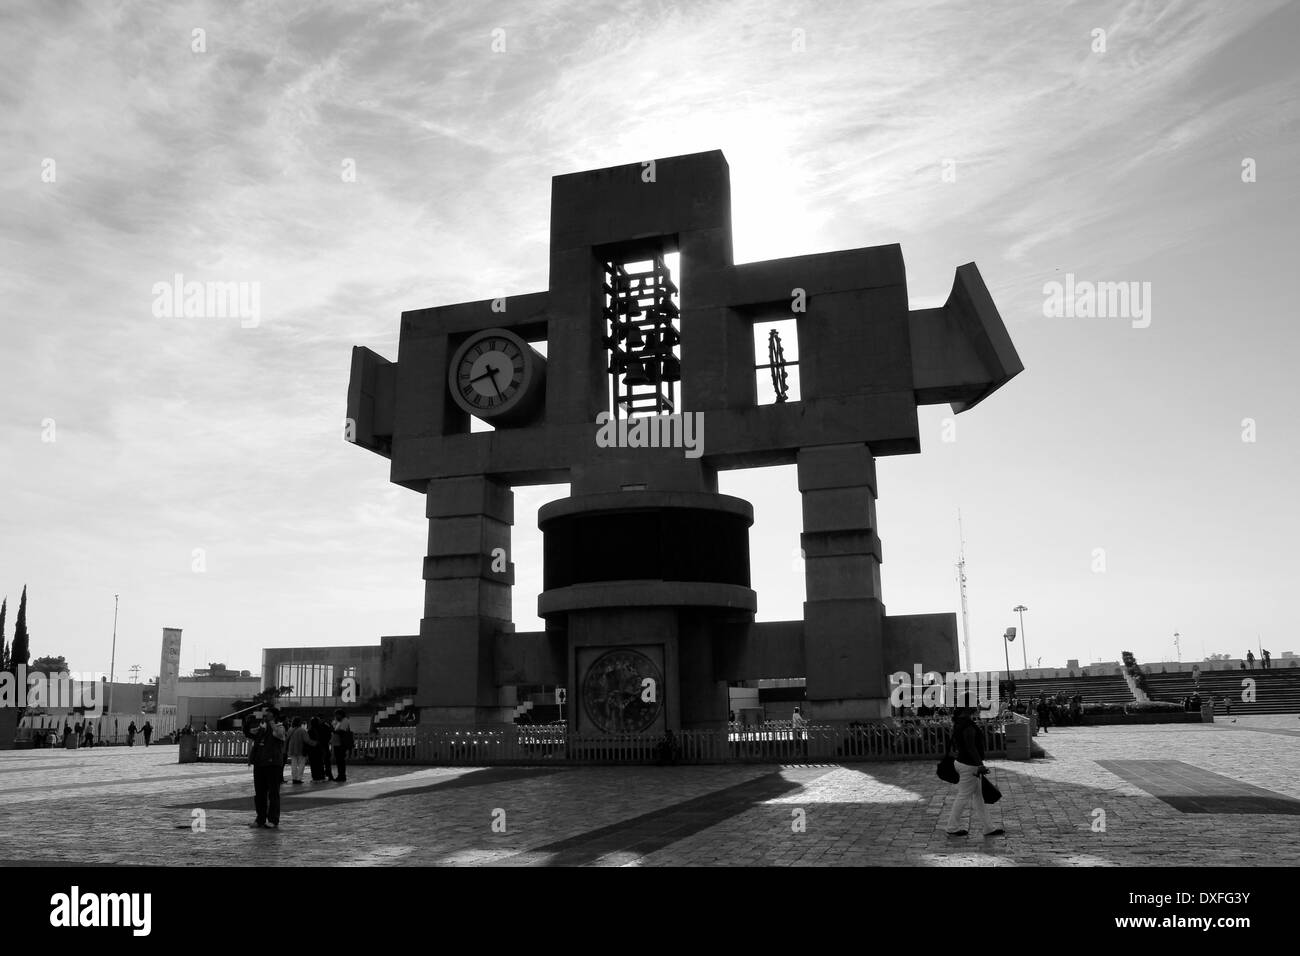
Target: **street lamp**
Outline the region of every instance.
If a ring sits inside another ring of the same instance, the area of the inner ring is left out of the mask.
[[[1174,641],[1177,654],[1178,662],[1181,663],[1181,655],[1180,636],[1179,632],[1174,632]]]
[[[1009,663],[1009,643],[1015,640],[1016,631],[1016,627],[1008,627],[1004,635],[1004,657],[1006,658],[1007,672],[1007,679],[1011,680],[1011,671]]]
[[[1028,670],[1027,659],[1027,646],[1024,641],[1023,613],[1029,609],[1021,603],[1012,610],[1019,614],[1020,634],[1022,642],[1022,658],[1024,661],[1026,671]]]

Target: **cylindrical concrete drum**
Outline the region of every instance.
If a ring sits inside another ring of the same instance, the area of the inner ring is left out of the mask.
[[[576,733],[600,735],[660,734],[668,730],[725,729],[728,715],[727,683],[715,678],[715,652],[734,630],[752,621],[757,599],[750,588],[748,530],[752,523],[752,507],[742,499],[711,493],[637,491],[573,497],[543,506],[539,515],[545,550],[545,589],[539,600],[539,612],[551,627],[562,627],[568,634],[571,692],[570,729]]]

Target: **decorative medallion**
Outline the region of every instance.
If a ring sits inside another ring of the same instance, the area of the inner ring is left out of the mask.
[[[630,649],[614,649],[598,657],[588,668],[582,682],[581,696],[585,714],[599,730],[606,733],[637,733],[648,730],[662,711],[664,682],[661,669],[646,654]]]

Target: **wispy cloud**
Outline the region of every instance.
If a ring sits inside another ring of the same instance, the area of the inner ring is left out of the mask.
[[[69,600],[43,608],[45,637],[74,658],[98,655],[88,588],[100,599],[127,577],[153,625],[182,623],[249,667],[260,646],[307,637],[282,631],[294,610],[274,606],[281,592],[313,608],[354,607],[351,614],[304,613],[312,641],[363,641],[416,628],[420,611],[419,555],[424,539],[418,497],[387,485],[384,464],[340,443],[350,345],[364,343],[394,356],[400,310],[544,288],[550,175],[719,147],[731,162],[737,254],[747,260],[902,241],[917,302],[943,299],[956,264],[978,257],[1006,315],[1030,349],[1051,347],[1030,325],[1043,279],[1064,267],[1126,273],[1203,240],[1206,225],[1245,215],[1238,195],[1215,188],[1204,157],[1213,156],[1231,182],[1241,157],[1266,146],[1268,176],[1294,185],[1297,160],[1296,88],[1288,51],[1274,40],[1288,14],[1280,1],[1239,5],[1096,3],[974,6],[957,2],[591,4],[575,2],[460,4],[8,4],[0,14],[1,288],[4,310],[0,482],[6,490],[0,593],[32,577]],[[152,287],[180,273],[188,279],[259,283],[262,321],[154,317]],[[231,590],[199,588],[189,554],[205,546]],[[218,605],[243,588],[255,597],[245,632]],[[768,616],[798,616],[797,602],[767,596]],[[535,532],[521,516],[518,547],[536,549]],[[527,625],[533,597],[519,594],[515,613]],[[1092,52],[1093,28],[1107,30],[1107,52]],[[41,443],[43,420],[57,422],[57,443]],[[56,162],[57,181],[41,182],[44,160]]]

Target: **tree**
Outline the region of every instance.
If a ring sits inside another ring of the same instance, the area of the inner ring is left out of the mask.
[[[57,657],[49,656],[40,657],[28,665],[28,670],[51,674],[59,674],[69,670],[69,666],[63,655]]]
[[[24,584],[15,626],[15,635],[11,646],[10,655],[11,670],[16,671],[18,666],[29,661],[30,656],[26,617],[27,600],[26,587]]]
[[[9,646],[4,637],[4,627],[7,610],[7,597],[0,602],[0,672],[4,672],[10,670],[10,664],[9,660],[10,654]]]

